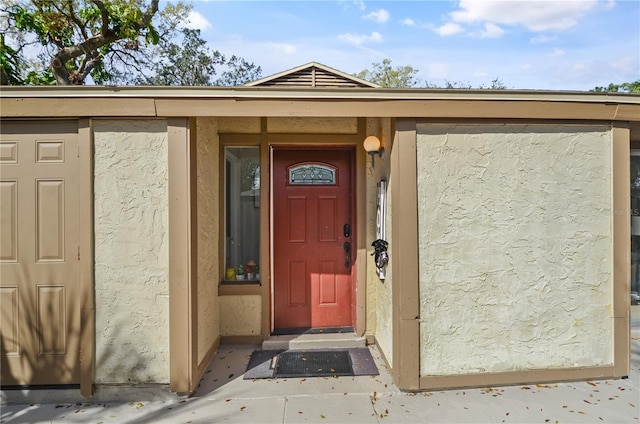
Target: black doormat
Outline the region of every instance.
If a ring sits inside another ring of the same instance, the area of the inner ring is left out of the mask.
[[[327,376],[348,376],[353,375],[353,369],[350,354],[346,351],[287,351],[280,354],[277,359],[274,374],[277,377],[309,377],[316,376],[320,377]]]
[[[247,369],[243,377],[245,379],[297,378],[313,377],[378,375],[378,369],[368,348],[350,348],[348,349],[306,350],[257,350],[252,353]]]

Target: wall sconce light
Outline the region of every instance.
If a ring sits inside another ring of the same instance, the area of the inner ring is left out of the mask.
[[[372,167],[375,167],[375,156],[376,154],[381,158],[384,152],[384,147],[381,146],[381,142],[379,138],[373,135],[366,137],[363,143],[364,148],[371,157],[372,163]]]

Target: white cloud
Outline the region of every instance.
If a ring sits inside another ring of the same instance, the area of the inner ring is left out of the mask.
[[[539,36],[532,37],[530,40],[530,44],[535,44],[533,45],[539,44],[543,44],[551,42],[557,40],[557,37],[553,36],[541,35],[537,35]]]
[[[286,43],[269,43],[268,45],[271,51],[276,54],[293,55],[297,53],[297,49],[294,45]]]
[[[566,55],[566,51],[563,50],[558,48],[555,48],[550,54],[549,52],[549,57],[560,57]]]
[[[361,45],[365,43],[374,42],[381,42],[383,38],[381,34],[377,32],[372,32],[371,35],[359,34],[354,34],[348,33],[339,35],[338,38],[349,43],[357,46]]]
[[[485,23],[484,27],[479,33],[480,38],[497,38],[501,37],[504,33],[504,30],[498,26],[494,24],[489,22],[490,23]]]
[[[380,9],[373,11],[363,17],[365,19],[374,21],[380,23],[384,23],[388,21],[390,17],[390,13],[387,10],[383,9]]]
[[[354,6],[362,11],[366,10],[366,5],[364,1],[365,0],[338,0],[337,3],[341,5],[344,10],[347,10]]]
[[[413,26],[415,25],[415,21],[410,18],[406,18],[402,20],[399,22],[403,25],[409,26]]]
[[[192,29],[197,29],[203,31],[213,28],[211,24],[203,15],[196,11],[190,11],[187,19],[188,23],[187,23],[186,27]]]
[[[517,25],[522,25],[532,31],[565,30],[576,25],[578,20],[585,14],[593,10],[597,5],[597,0],[564,1],[560,0],[523,0],[519,1],[507,0],[480,1],[474,0],[461,0],[459,4],[460,9],[449,14],[455,23],[474,23],[489,22],[498,24]]]
[[[464,32],[464,30],[461,25],[460,25],[456,23],[450,22],[434,29],[435,32],[442,36],[449,36]]]

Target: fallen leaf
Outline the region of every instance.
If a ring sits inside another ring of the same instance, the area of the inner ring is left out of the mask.
[[[246,408],[246,406],[242,406],[240,409],[241,412],[245,410]]]
[[[320,417],[323,419],[327,418],[325,416],[321,414]]]
[[[593,382],[589,381],[587,381],[588,384],[594,386],[595,386],[597,385]]]

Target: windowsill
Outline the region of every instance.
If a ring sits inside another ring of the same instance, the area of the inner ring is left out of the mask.
[[[221,285],[260,285],[261,283],[259,279],[254,279],[252,280],[222,280],[220,284]]]
[[[222,280],[218,287],[218,296],[237,295],[262,295],[262,286],[260,280]]]

